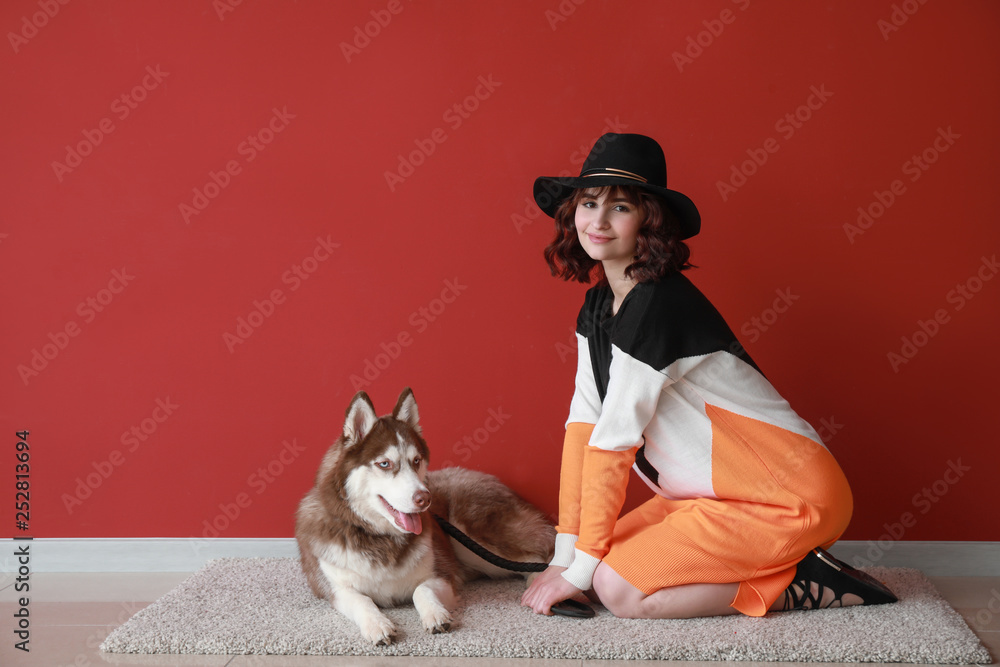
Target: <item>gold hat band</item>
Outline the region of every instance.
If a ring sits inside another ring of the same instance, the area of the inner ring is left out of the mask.
[[[640,181],[644,183],[648,182],[646,179],[634,173],[619,169],[613,168],[603,168],[603,172],[586,174],[582,177],[605,176],[611,175],[614,176],[620,176],[622,177]],[[608,173],[610,172],[617,172],[615,173]]]

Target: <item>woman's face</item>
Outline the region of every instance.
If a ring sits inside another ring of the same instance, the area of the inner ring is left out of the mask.
[[[580,242],[583,248],[592,259],[603,262],[621,260],[631,263],[636,253],[637,237],[641,222],[639,209],[620,195],[616,195],[611,188],[606,194],[598,196],[599,188],[591,188],[584,191],[583,198],[578,203],[575,215],[575,222]]]

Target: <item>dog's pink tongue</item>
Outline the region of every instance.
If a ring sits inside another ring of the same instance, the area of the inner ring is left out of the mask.
[[[422,522],[421,515],[417,513],[405,513],[396,511],[394,516],[397,524],[406,531],[419,535],[422,531]]]

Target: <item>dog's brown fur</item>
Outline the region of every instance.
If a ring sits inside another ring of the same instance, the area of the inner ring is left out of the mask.
[[[486,549],[509,560],[520,562],[548,562],[553,555],[555,531],[550,521],[534,507],[514,493],[495,476],[456,467],[432,472],[428,474],[428,485],[432,495],[431,512],[445,519]],[[510,572],[485,563],[451,539],[451,545],[460,553],[458,575],[461,583],[484,577],[512,576]]]

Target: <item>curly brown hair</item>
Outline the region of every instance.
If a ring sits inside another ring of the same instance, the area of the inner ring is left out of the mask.
[[[559,205],[555,213],[556,236],[543,252],[553,276],[585,283],[595,279],[599,282],[606,280],[601,262],[591,258],[580,244],[575,223],[575,213],[579,202],[586,196],[623,197],[639,210],[642,217],[637,237],[637,246],[634,261],[625,269],[625,276],[640,283],[656,280],[674,271],[682,271],[695,267],[689,262],[690,250],[680,238],[680,228],[678,220],[660,197],[641,188],[627,186],[605,186],[594,190],[577,189]]]

